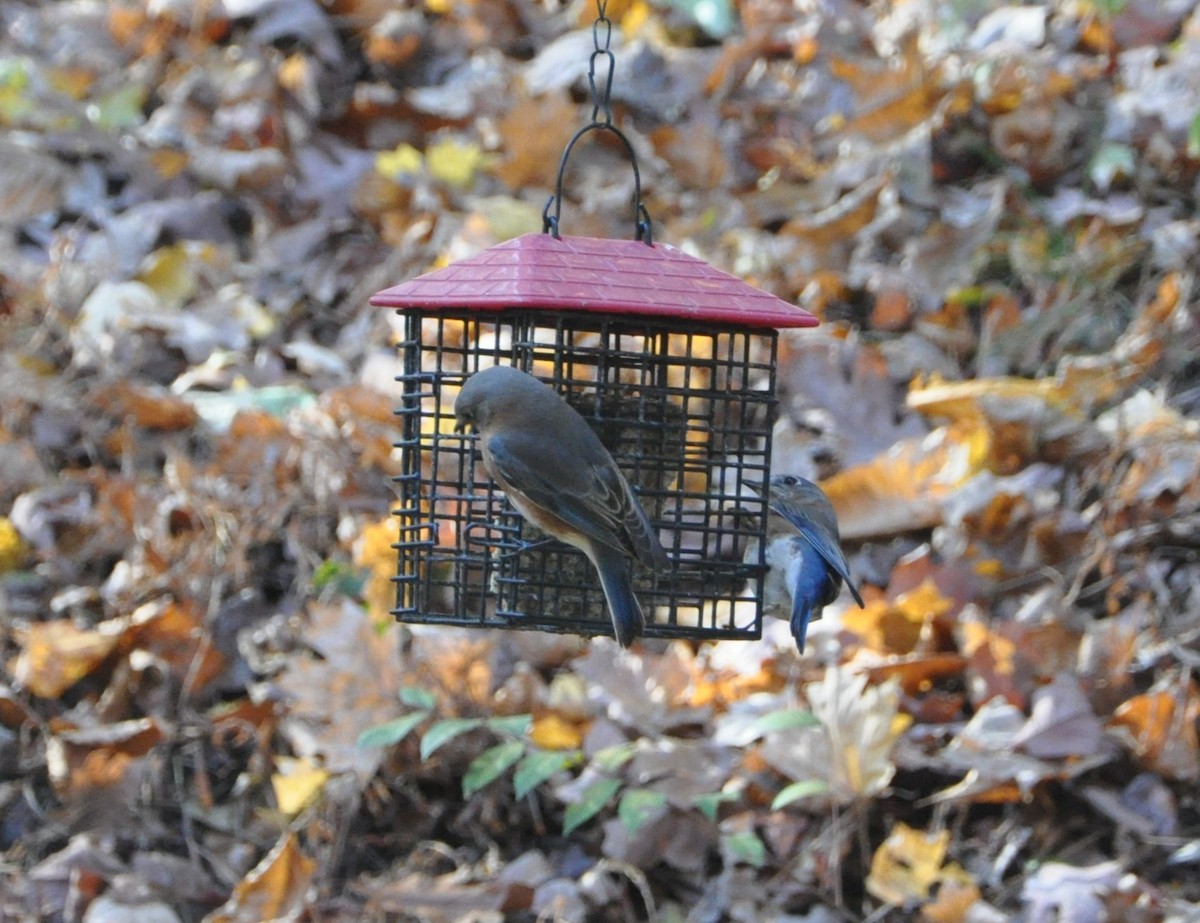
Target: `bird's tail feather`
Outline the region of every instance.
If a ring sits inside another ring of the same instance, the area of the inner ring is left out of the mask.
[[[591,556],[598,573],[613,623],[615,636],[620,645],[627,648],[643,632],[645,625],[644,615],[634,592],[630,563],[623,555],[612,549],[601,546],[593,549]]]
[[[790,622],[791,630],[799,652],[803,653],[805,649],[807,631],[812,615],[812,605],[806,600],[794,601]]]

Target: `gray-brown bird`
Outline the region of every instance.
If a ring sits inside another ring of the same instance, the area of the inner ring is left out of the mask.
[[[609,609],[617,641],[627,648],[642,631],[646,622],[633,590],[631,558],[651,568],[666,568],[666,556],[646,514],[613,459],[582,416],[548,386],[527,373],[508,366],[493,366],[469,377],[455,401],[456,432],[471,426],[479,435],[484,467],[516,509],[527,519],[552,536],[583,551],[597,570]]]

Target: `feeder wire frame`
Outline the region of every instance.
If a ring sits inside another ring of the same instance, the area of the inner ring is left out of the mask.
[[[401,473],[395,479],[399,496],[395,618],[408,623],[551,631],[589,636],[613,634],[597,574],[580,550],[545,536],[519,514],[487,476],[473,435],[454,431],[453,399],[468,375],[494,364],[508,364],[534,374],[564,396],[593,427],[643,503],[671,563],[661,574],[634,564],[634,587],[646,616],[646,638],[755,639],[761,636],[766,499],[750,487],[768,481],[778,336],[775,330],[601,314],[513,309],[494,313],[403,310],[401,402],[399,409]],[[743,562],[744,550],[757,539],[758,561]]]

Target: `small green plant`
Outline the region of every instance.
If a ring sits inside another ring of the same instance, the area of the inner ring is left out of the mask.
[[[579,769],[581,780],[586,780],[575,799],[565,806],[562,830],[567,835],[589,821],[615,801],[617,817],[631,835],[670,808],[666,794],[647,787],[628,787],[620,772],[644,744],[633,740],[597,751],[589,760],[580,749],[548,750],[537,746],[527,739],[533,716],[526,714],[489,718],[451,718],[432,721],[436,708],[436,696],[418,687],[403,687],[399,699],[412,711],[362,732],[357,743],[364,747],[394,746],[432,720],[421,734],[419,749],[421,760],[426,760],[451,741],[472,730],[484,728],[503,738],[500,742],[484,750],[470,762],[461,781],[464,798],[474,794],[511,770],[514,795],[523,799],[558,774]],[[721,805],[739,797],[732,791],[719,791],[696,795],[689,804],[715,823]],[[760,733],[812,722],[811,714],[793,711],[765,716],[759,720]],[[750,861],[751,847],[734,836],[727,849],[744,861]]]

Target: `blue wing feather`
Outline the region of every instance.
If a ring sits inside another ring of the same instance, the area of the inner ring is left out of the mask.
[[[848,587],[859,607],[865,604],[849,573],[848,564],[836,539],[806,515],[780,503],[771,507],[798,530],[799,534]]]

